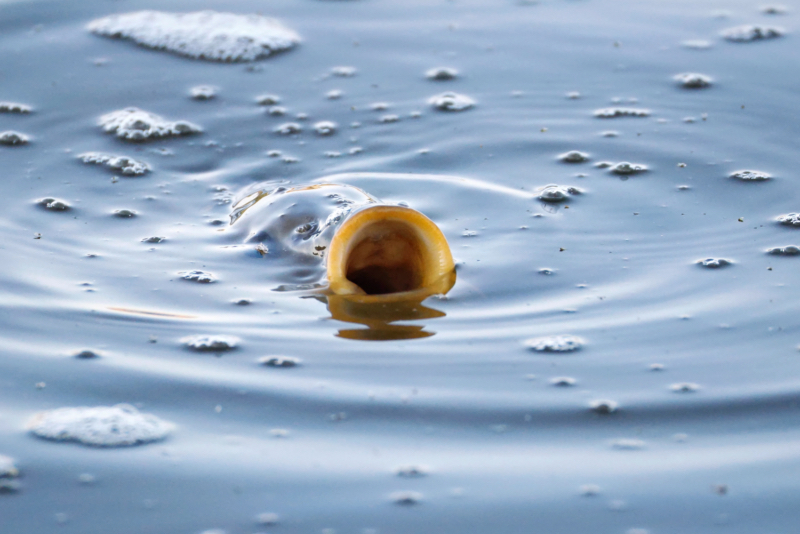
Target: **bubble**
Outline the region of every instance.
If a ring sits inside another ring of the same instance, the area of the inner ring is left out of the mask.
[[[225,335],[196,335],[184,337],[180,341],[190,349],[199,352],[217,352],[233,350],[237,345],[239,341],[237,337]]]
[[[698,264],[705,268],[716,269],[725,267],[731,265],[732,263],[731,261],[723,258],[707,258],[709,259],[698,260]]]
[[[580,99],[582,96],[581,92],[575,91],[571,91],[565,94],[567,99],[574,100]]]
[[[390,104],[386,102],[377,102],[370,105],[370,109],[373,111],[384,111],[390,108]]]
[[[409,506],[418,504],[422,501],[423,497],[422,493],[411,491],[397,491],[399,492],[394,492],[389,495],[390,500],[394,503],[400,505]]]
[[[27,114],[31,112],[32,108],[29,106],[24,104],[11,102],[0,102],[0,113],[10,113]]]
[[[626,176],[634,175],[644,173],[649,169],[645,165],[627,162],[620,162],[610,167],[610,172],[617,175]]]
[[[152,237],[147,237],[142,239],[141,242],[146,243],[156,244],[164,242],[167,238],[166,237],[158,236],[150,236]]]
[[[206,85],[200,85],[194,87],[190,89],[189,94],[192,99],[199,100],[209,100],[214,98],[217,96],[218,88],[214,86]]]
[[[653,363],[647,368],[651,371],[659,372],[664,370],[665,368],[664,364],[658,363]]]
[[[302,127],[299,123],[289,122],[280,125],[273,130],[276,133],[282,135],[291,135],[298,134],[302,132]]]
[[[707,40],[686,40],[681,42],[681,46],[685,48],[697,50],[704,50],[709,49],[713,47],[713,43]]]
[[[579,487],[579,491],[582,496],[589,497],[597,496],[601,491],[600,485],[592,484],[584,484]]]
[[[679,83],[684,88],[691,89],[708,88],[712,83],[712,78],[706,75],[698,73],[682,73],[674,76],[673,79]]]
[[[789,214],[778,216],[777,220],[781,225],[797,227],[800,227],[800,213],[789,213]]]
[[[751,42],[769,39],[777,38],[783,35],[784,31],[782,28],[753,25],[743,25],[724,30],[721,34],[724,39],[733,42]]]
[[[134,107],[130,107],[100,116],[98,123],[106,133],[115,134],[118,138],[128,141],[139,142],[162,138],[200,133],[202,129],[198,126],[186,121],[179,121],[171,122],[159,116]]]
[[[589,403],[589,408],[596,413],[605,415],[613,413],[617,411],[620,405],[615,401],[607,399],[597,399],[599,400],[594,400]]]
[[[73,353],[72,356],[77,359],[96,359],[101,357],[100,353],[96,351],[89,349],[83,349]]]
[[[429,99],[429,104],[442,111],[462,111],[474,107],[475,101],[468,96],[452,92],[446,92],[434,96]]]
[[[583,163],[590,160],[588,153],[586,153],[575,150],[576,151],[570,151],[559,155],[558,158],[561,161],[567,163]]]
[[[136,216],[137,212],[133,210],[127,209],[114,210],[113,215],[120,218],[132,218]]]
[[[6,456],[0,454],[0,479],[9,478],[14,478],[18,476],[19,472],[16,466],[13,458]]]
[[[561,387],[569,387],[577,385],[577,380],[571,377],[563,376],[561,377],[554,377],[549,380],[549,382],[552,386]]]
[[[96,482],[96,478],[93,474],[87,473],[83,473],[78,476],[78,481],[80,484],[87,485],[91,485],[95,483]]]
[[[337,66],[332,68],[330,72],[333,76],[342,77],[352,77],[356,75],[357,71],[356,67],[350,66]]]
[[[542,268],[538,270],[538,273],[542,275],[549,276],[555,274],[555,269],[546,268]]]
[[[37,200],[37,204],[48,210],[53,211],[67,211],[71,209],[70,205],[65,201],[55,198],[51,197],[48,197]]]
[[[676,383],[669,386],[669,389],[674,392],[681,393],[688,393],[697,391],[701,387],[695,383],[685,382],[680,383]]]
[[[298,366],[301,364],[302,360],[298,358],[289,356],[266,356],[259,359],[259,363],[264,366],[282,368],[289,368]]]
[[[314,129],[317,134],[321,136],[328,136],[333,135],[336,131],[338,126],[335,122],[329,121],[321,121],[314,124]]]
[[[288,110],[284,107],[280,106],[273,106],[267,109],[267,114],[271,115],[272,116],[282,116],[286,114]]]
[[[454,79],[458,77],[458,72],[456,69],[447,67],[437,67],[428,70],[425,74],[426,78],[430,80],[439,81],[449,81]]]
[[[407,478],[420,478],[429,475],[429,470],[427,466],[417,465],[404,465],[406,466],[401,466],[395,469],[395,474],[400,477]]]
[[[87,29],[97,35],[131,40],[140,45],[158,50],[164,50],[192,58],[219,61],[250,61],[266,57],[276,52],[289,49],[301,41],[299,35],[275,20],[257,14],[245,15],[207,11],[180,14],[155,11],[140,11],[124,14],[114,15],[94,20],[87,25]]]
[[[599,109],[594,112],[594,116],[600,118],[638,117],[646,117],[650,116],[651,112],[649,109],[637,108],[612,107],[608,108]]]
[[[750,170],[739,170],[741,171],[736,171],[729,175],[730,178],[748,182],[756,182],[767,181],[771,179],[771,175],[767,173],[762,171]]]
[[[331,90],[326,93],[325,97],[330,100],[334,100],[339,99],[343,96],[343,92],[338,89],[334,89],[336,90]]]
[[[255,100],[258,105],[267,106],[279,104],[281,100],[279,96],[272,94],[263,94],[258,96],[257,96]]]
[[[792,245],[782,247],[776,247],[768,250],[767,253],[772,255],[785,256],[794,256],[800,254],[800,247]]]
[[[184,280],[191,281],[201,283],[212,283],[217,281],[216,276],[212,273],[204,271],[196,270],[191,271],[182,271],[177,274]]]
[[[19,132],[8,130],[9,131],[0,132],[0,145],[13,146],[23,145],[29,142],[28,136]]]
[[[783,5],[768,5],[761,8],[761,13],[768,15],[785,15],[788,11],[787,7]]]
[[[108,169],[122,174],[128,176],[140,176],[145,174],[150,171],[150,167],[146,162],[138,160],[125,156],[120,156],[97,152],[89,152],[77,156],[84,163],[102,165]]]
[[[624,439],[618,439],[612,442],[612,447],[619,450],[640,450],[645,447],[645,443],[643,440],[635,439]]]
[[[400,121],[400,117],[398,115],[394,114],[388,114],[382,116],[378,119],[380,123],[388,124],[390,123],[394,123]]]
[[[525,341],[525,346],[531,350],[538,352],[556,353],[576,351],[582,347],[583,342],[581,338],[571,335],[559,335],[557,336],[549,336],[529,339]]]
[[[277,513],[265,512],[266,513],[261,513],[256,516],[256,523],[263,526],[269,526],[276,525],[279,521],[279,517]]]
[[[175,426],[151,414],[141,413],[133,406],[126,404],[119,404],[114,406],[82,407],[68,407],[36,413],[28,423],[28,429],[39,438],[58,441],[72,441],[89,446],[104,447],[112,447],[129,446],[163,440]]]
[[[324,156],[328,158],[336,158],[341,157],[342,153],[338,151],[327,151],[323,153]]]
[[[538,199],[545,202],[554,203],[562,202],[570,198],[575,195],[581,194],[581,190],[574,187],[560,186],[555,184],[551,184],[541,188],[537,196]]]

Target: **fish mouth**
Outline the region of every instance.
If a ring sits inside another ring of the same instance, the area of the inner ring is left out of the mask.
[[[399,206],[378,205],[364,208],[351,215],[337,231],[330,245],[327,258],[327,274],[331,290],[335,295],[351,296],[362,302],[379,302],[420,299],[430,295],[448,292],[455,282],[454,264],[447,241],[439,228],[430,219],[415,210]]]

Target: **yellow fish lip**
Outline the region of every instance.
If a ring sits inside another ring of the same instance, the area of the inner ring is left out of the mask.
[[[358,210],[345,220],[335,234],[330,244],[327,255],[327,275],[330,291],[336,295],[349,296],[360,302],[394,302],[423,299],[434,294],[445,293],[451,289],[455,282],[455,267],[448,243],[442,232],[434,222],[418,211],[401,206],[371,205]]]

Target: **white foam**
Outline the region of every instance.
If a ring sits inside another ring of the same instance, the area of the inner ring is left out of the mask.
[[[113,171],[118,171],[124,175],[134,176],[146,174],[150,169],[149,165],[145,162],[128,157],[96,152],[88,152],[78,156],[84,163],[102,165]]]
[[[130,141],[142,141],[174,136],[188,135],[203,132],[200,127],[187,121],[169,121],[159,116],[134,107],[129,107],[106,114],[100,117],[99,124],[105,132],[113,134],[122,139]]]
[[[140,413],[135,407],[125,404],[119,404],[114,406],[82,407],[68,407],[36,413],[28,423],[28,428],[34,435],[46,439],[58,441],[74,441],[88,446],[105,447],[115,447],[136,445],[164,439],[175,426],[151,414]]]
[[[143,46],[159,50],[164,50],[193,58],[218,61],[253,61],[290,48],[300,42],[299,35],[276,20],[256,14],[246,15],[208,11],[185,13],[173,13],[154,11],[140,11],[96,19],[87,25],[87,29],[95,34],[107,37],[129,39]]]

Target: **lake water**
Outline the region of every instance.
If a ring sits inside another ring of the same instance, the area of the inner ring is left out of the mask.
[[[0,216],[0,532],[5,533],[462,533],[794,533],[798,527],[800,490],[800,217],[797,100],[800,83],[797,1],[769,8],[756,1],[440,0],[110,1],[65,2],[0,0],[0,100],[31,107],[5,106],[0,114],[2,138]],[[325,186],[303,196],[290,190],[320,183],[357,202],[403,203],[428,215],[445,233],[457,265],[457,282],[449,294],[389,310],[379,318],[342,315],[324,296],[325,264],[292,231],[317,224],[335,210]],[[249,60],[252,41],[215,41],[204,49],[210,31],[233,20],[233,32],[264,19],[180,19],[171,14],[201,10],[275,17],[283,26],[268,45],[287,49],[253,61],[222,62],[186,57],[191,53]],[[89,22],[145,8],[171,13],[130,26],[129,33],[182,49],[177,54],[91,33]],[[231,225],[238,200],[281,187],[295,194]],[[73,425],[66,430],[38,411],[120,404],[134,407],[71,413]],[[440,110],[428,100],[448,91],[472,100],[463,110]],[[139,142],[123,139],[129,114],[157,124],[133,124]],[[282,241],[268,231],[283,214],[292,220]],[[85,417],[119,417],[105,427]],[[132,107],[162,118],[122,111]]]

